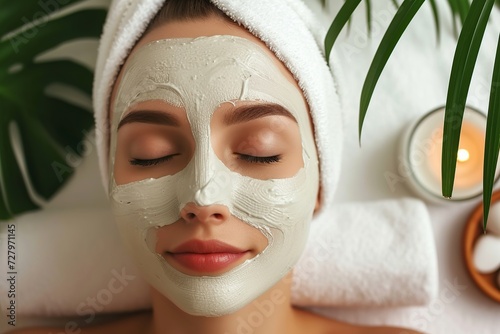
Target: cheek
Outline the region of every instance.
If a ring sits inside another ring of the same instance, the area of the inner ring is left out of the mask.
[[[114,163],[113,168],[114,178],[117,185],[126,184],[134,181],[137,177],[136,173],[131,169],[130,162],[129,154],[127,152],[126,146],[123,139],[118,136],[116,146],[116,152],[110,152],[110,154],[114,154]]]
[[[115,160],[113,168],[114,176],[115,181],[117,185],[125,184],[133,181],[133,174],[130,173],[126,165],[128,162],[123,151],[119,151],[118,147],[115,156]]]

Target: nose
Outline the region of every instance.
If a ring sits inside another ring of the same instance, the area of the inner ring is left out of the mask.
[[[192,202],[189,202],[181,211],[181,217],[187,222],[209,223],[214,224],[218,224],[222,223],[227,220],[230,216],[229,209],[224,205],[215,204],[206,206],[199,206]]]

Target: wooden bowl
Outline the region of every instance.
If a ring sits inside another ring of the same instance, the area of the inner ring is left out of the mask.
[[[483,233],[482,223],[483,215],[483,204],[481,203],[473,212],[468,221],[464,230],[463,243],[464,256],[466,267],[470,275],[476,284],[481,290],[485,294],[492,299],[500,303],[500,290],[498,286],[497,279],[499,272],[498,270],[492,273],[488,274],[479,273],[476,269],[473,263],[473,254],[474,246],[477,240]],[[500,200],[500,190],[492,194],[491,206]]]

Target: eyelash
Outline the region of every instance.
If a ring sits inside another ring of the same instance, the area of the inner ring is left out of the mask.
[[[281,161],[281,155],[278,155],[266,157],[260,157],[243,154],[238,154],[239,158],[239,159],[252,163],[263,163],[267,164],[276,163],[280,161]]]
[[[260,157],[243,154],[238,154],[239,159],[243,160],[250,163],[262,163],[267,164],[276,163],[281,161],[281,155],[278,155],[266,157]],[[154,166],[167,161],[171,160],[175,156],[179,154],[173,154],[175,155],[170,155],[155,159],[132,159],[128,162],[132,165],[145,167]]]
[[[175,156],[179,154],[174,154],[172,155],[168,155],[160,158],[154,159],[132,159],[128,162],[132,165],[142,166],[145,167],[154,166],[170,160]]]

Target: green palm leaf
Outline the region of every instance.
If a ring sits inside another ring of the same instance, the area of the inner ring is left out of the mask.
[[[73,61],[66,60],[39,62],[35,61],[36,57],[46,51],[65,42],[80,38],[96,38],[100,36],[105,17],[105,9],[83,10],[46,22],[45,18],[40,18],[33,24],[24,26],[24,17],[33,18],[36,13],[54,12],[82,0],[68,0],[64,5],[43,11],[38,2],[20,2],[0,0],[3,9],[0,15],[0,36],[3,36],[0,46],[0,105],[2,109],[0,116],[0,220],[10,219],[16,215],[39,207],[38,201],[34,199],[33,195],[48,200],[60,189],[74,172],[74,166],[69,159],[73,161],[84,153],[82,144],[87,131],[92,128],[93,120],[91,111],[60,96],[56,97],[47,95],[47,88],[55,83],[76,89],[90,96],[92,83],[92,74],[91,70]]]
[[[376,85],[381,74],[391,54],[399,40],[416,13],[417,13],[424,1],[425,0],[405,0],[401,5],[386,31],[372,61],[362,89],[360,105],[359,126],[359,138],[361,138],[362,129],[367,110]]]
[[[453,27],[453,30],[455,37],[458,37],[458,30],[457,21],[457,17],[459,18],[458,8],[456,2],[456,0],[448,0],[449,7],[451,12],[451,19]]]
[[[0,180],[2,180],[0,195],[0,219],[4,220],[10,218],[14,215],[19,213],[37,208],[37,206],[32,200],[24,184],[23,176],[20,172],[20,167],[15,157],[14,151],[10,141],[10,125],[13,118],[16,113],[16,107],[7,100],[0,98],[0,103],[2,107],[2,111],[0,115]]]
[[[466,100],[472,76],[480,46],[488,20],[495,0],[474,0],[463,26],[457,45],[453,62],[449,83],[445,112],[443,135],[442,168],[442,192],[443,196],[448,198],[452,196],[453,185],[456,167],[459,142],[461,127]]]
[[[492,193],[500,147],[500,62],[500,37],[499,37],[493,74],[491,89],[489,108],[488,112],[485,145],[484,167],[483,174],[483,228],[486,229],[489,212]]]
[[[436,38],[439,44],[440,38],[440,33],[441,35],[440,27],[440,23],[439,14],[436,2],[435,0],[429,0],[429,1],[433,15],[434,20],[436,29]]]
[[[460,22],[463,24],[465,21],[465,19],[470,8],[470,5],[468,0],[447,0],[449,6],[452,14],[452,19],[454,26],[454,28],[458,28],[456,26],[456,18],[460,19]]]
[[[1,32],[4,34],[20,28],[25,24],[32,25],[32,22],[37,20],[46,21],[50,15],[62,9],[84,0],[48,1],[23,1],[22,5],[15,1],[7,0],[0,0],[0,8],[3,8],[0,12]]]
[[[457,35],[459,19],[463,26],[455,53],[449,84],[445,116],[442,163],[442,189],[444,197],[451,197],[456,164],[456,159],[462,120],[471,79],[484,32],[494,4],[500,7],[500,0],[476,0],[471,3],[467,0],[447,0],[452,14],[453,29]],[[366,113],[372,96],[378,80],[395,46],[411,21],[422,5],[423,0],[406,0],[402,4],[387,30],[377,50],[364,83],[360,101],[359,132],[360,139]],[[488,116],[486,137],[483,187],[484,217],[483,227],[486,227],[500,147],[500,40],[499,40],[493,76]],[[347,0],[332,23],[325,40],[325,48],[328,56],[342,28],[350,19],[360,1],[354,0]],[[436,27],[438,42],[440,37],[440,22],[436,0],[430,0],[431,7]],[[367,19],[372,8],[367,8]],[[398,7],[398,1],[392,0],[392,3]]]
[[[326,59],[328,63],[329,61],[331,51],[335,42],[343,28],[349,20],[355,10],[358,6],[362,0],[346,0],[338,13],[335,17],[329,29],[325,38],[325,49]]]
[[[372,9],[371,0],[367,0],[365,1],[366,7],[366,20],[368,32],[369,36],[371,36],[372,28]]]
[[[61,44],[61,43],[79,38],[99,37],[102,27],[99,27],[97,22],[103,22],[105,15],[105,10],[83,10],[51,21],[38,29],[35,27],[31,29],[34,31],[27,35],[25,31],[22,31],[1,42],[0,43],[0,70],[4,70],[14,63],[25,62],[30,62],[38,55],[43,52]],[[88,24],[89,19],[92,19],[96,23]],[[32,33],[35,35],[30,38],[26,38]]]
[[[455,0],[457,4],[457,8],[462,24],[464,23],[469,11],[470,7],[470,5],[469,0]]]
[[[57,99],[47,97],[43,92],[32,89],[27,99],[24,92],[26,82],[30,81],[40,87],[45,87],[53,83],[60,83],[77,88],[89,94],[92,81],[92,74],[88,69],[70,61],[58,61],[30,65],[21,71],[11,76],[11,82],[8,88],[8,96],[12,103],[18,107],[18,112],[11,118],[19,127],[29,176],[34,188],[43,198],[48,199],[61,187],[61,183],[67,179],[61,176],[67,172],[70,177],[72,169],[65,160],[66,153],[61,149],[71,144],[75,145],[75,140],[81,141],[83,137],[82,130],[88,130],[93,125],[92,114],[86,110]],[[76,131],[71,136],[61,140],[61,134],[49,130],[56,130],[62,127],[61,121],[67,120],[70,115],[76,121],[80,122],[80,126],[70,126],[73,122],[68,124],[68,130]],[[68,113],[67,117],[60,119],[54,118],[62,113]],[[65,107],[61,110],[52,110],[51,107]],[[47,123],[55,125],[47,127]],[[60,102],[55,104],[55,100]]]

